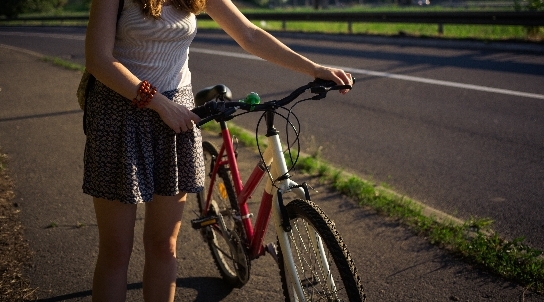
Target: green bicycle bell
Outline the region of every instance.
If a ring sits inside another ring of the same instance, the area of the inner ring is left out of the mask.
[[[255,105],[260,104],[260,98],[258,94],[254,92],[251,92],[243,99],[239,101],[250,105],[250,111],[253,111],[255,107]]]

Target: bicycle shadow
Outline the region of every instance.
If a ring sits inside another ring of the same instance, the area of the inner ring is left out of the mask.
[[[178,278],[176,282],[177,288],[193,289],[197,292],[197,296],[193,302],[210,302],[221,301],[224,299],[232,292],[233,288],[228,286],[221,278],[213,277],[189,277],[187,278]]]
[[[176,287],[179,288],[191,289],[197,292],[197,296],[194,302],[211,302],[220,301],[224,299],[232,292],[232,288],[227,286],[221,278],[207,277],[190,277],[188,278],[178,278],[176,281]],[[90,298],[92,295],[92,289],[83,291],[35,300],[37,302],[52,302],[65,301],[75,299]],[[136,290],[143,290],[143,285],[142,281],[137,283],[132,283],[127,285],[127,291]]]

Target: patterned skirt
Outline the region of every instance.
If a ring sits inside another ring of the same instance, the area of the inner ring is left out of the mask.
[[[140,109],[133,107],[130,101],[97,81],[87,99],[87,115],[86,119],[87,135],[84,157],[84,171],[83,192],[94,197],[120,201],[124,203],[135,204],[152,200],[154,194],[165,196],[172,196],[181,192],[196,193],[203,189],[204,179],[204,168],[202,154],[202,140],[200,130],[196,128],[184,133],[177,134],[164,123],[156,112],[150,109]],[[162,93],[175,102],[191,109],[195,106],[191,86]]]

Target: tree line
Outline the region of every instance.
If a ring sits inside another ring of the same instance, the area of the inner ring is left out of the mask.
[[[5,16],[8,18],[16,18],[20,14],[38,12],[48,12],[68,8],[76,10],[88,10],[90,6],[91,0],[0,0],[0,16]]]
[[[0,0],[0,16],[4,16],[9,19],[16,18],[19,14],[36,12],[39,13],[63,10],[76,11],[87,11],[92,0]],[[258,6],[265,7],[272,7],[288,5],[297,6],[312,6],[317,9],[321,7],[325,8],[330,5],[335,6],[339,6],[341,2],[345,4],[382,3],[391,3],[399,5],[412,3],[412,0],[238,0],[252,3]],[[544,10],[544,0],[512,0],[515,11],[540,11]],[[434,4],[446,1],[462,2],[466,0],[430,0]],[[480,0],[482,2],[498,0]]]

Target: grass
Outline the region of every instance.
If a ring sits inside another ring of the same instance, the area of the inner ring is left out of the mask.
[[[319,151],[312,155],[300,155],[295,167],[300,171],[320,178],[322,182],[329,185],[339,192],[354,200],[361,206],[370,208],[382,215],[396,219],[410,229],[416,234],[425,237],[431,244],[447,250],[468,262],[504,278],[516,282],[530,290],[544,294],[544,261],[543,252],[533,248],[523,243],[524,238],[517,238],[513,240],[506,240],[491,229],[493,221],[487,218],[472,218],[465,221],[461,221],[452,217],[441,217],[427,213],[424,205],[404,196],[400,196],[383,186],[379,186],[356,175],[350,174],[333,167],[319,157]],[[245,129],[234,126],[232,122],[228,125],[232,135],[237,136],[241,143],[251,146],[255,146],[255,137]],[[210,123],[203,128],[216,133],[219,129],[216,123]],[[286,160],[289,165],[293,164],[286,155]]]
[[[352,23],[352,34],[359,35],[409,36],[416,37],[448,38],[449,39],[473,39],[495,41],[515,40],[536,41],[540,41],[544,40],[544,28],[539,28],[538,32],[528,36],[527,29],[523,26],[504,26],[482,25],[457,25],[449,24],[443,25],[443,34],[438,34],[438,25],[432,24],[392,23]],[[292,21],[285,24],[287,25],[285,30],[289,31],[313,33],[348,34],[348,27],[347,23],[339,22],[308,22]],[[269,31],[283,31],[281,21],[252,21],[258,26]],[[199,20],[198,23],[199,28],[206,29],[219,29],[219,27],[214,21],[204,20]]]
[[[442,38],[465,39],[502,40],[513,39],[522,40],[527,38],[526,29],[522,26],[503,26],[481,25],[443,25],[443,34],[438,34],[438,26],[434,24],[382,23],[355,23],[352,26],[352,34],[381,35],[391,36],[396,35],[402,35],[418,37],[429,37]],[[318,26],[302,22],[292,22],[287,25],[288,30],[307,32],[348,33],[347,24],[330,22],[328,23],[319,23],[319,26],[324,28],[314,28]],[[265,29],[270,30],[281,30],[281,22],[271,23],[266,21]]]
[[[443,33],[438,33],[438,24],[390,23],[376,23],[354,22],[351,27],[351,33],[358,35],[379,35],[394,36],[392,35],[457,39],[504,40],[540,41],[544,40],[544,28],[540,27],[536,32],[529,33],[529,29],[523,26],[505,25],[465,25],[443,24]],[[313,22],[291,21],[285,23],[285,29],[282,21],[268,21],[252,20],[254,24],[270,31],[292,31],[314,33],[349,34],[348,22]],[[464,8],[452,8],[440,6],[419,7],[413,6],[406,7],[391,5],[376,6],[366,5],[362,5],[346,8],[329,8],[319,12],[430,12],[434,11],[447,12],[488,11],[491,9],[472,7]],[[258,9],[252,8],[242,9],[246,13],[287,12],[316,12],[312,8],[304,7],[282,7],[274,9]],[[199,28],[205,28],[218,29],[219,27],[214,21],[204,20],[199,20]],[[492,11],[513,11],[513,7],[493,8]]]
[[[55,57],[49,57],[47,56],[42,58],[43,61],[51,63],[54,65],[65,68],[71,70],[84,72],[85,68],[85,67],[79,64],[68,61]]]
[[[542,251],[534,249],[523,243],[524,238],[517,238],[513,240],[506,240],[491,229],[492,221],[486,218],[472,218],[460,224],[454,221],[442,220],[436,217],[424,215],[422,206],[406,197],[396,195],[383,188],[354,175],[350,175],[332,167],[322,160],[315,156],[305,156],[297,164],[297,168],[307,173],[316,175],[343,194],[357,201],[360,205],[369,207],[381,214],[397,219],[412,229],[415,233],[425,236],[433,244],[446,249],[477,265],[507,279],[515,281],[524,286],[537,292],[544,292],[544,260]]]

